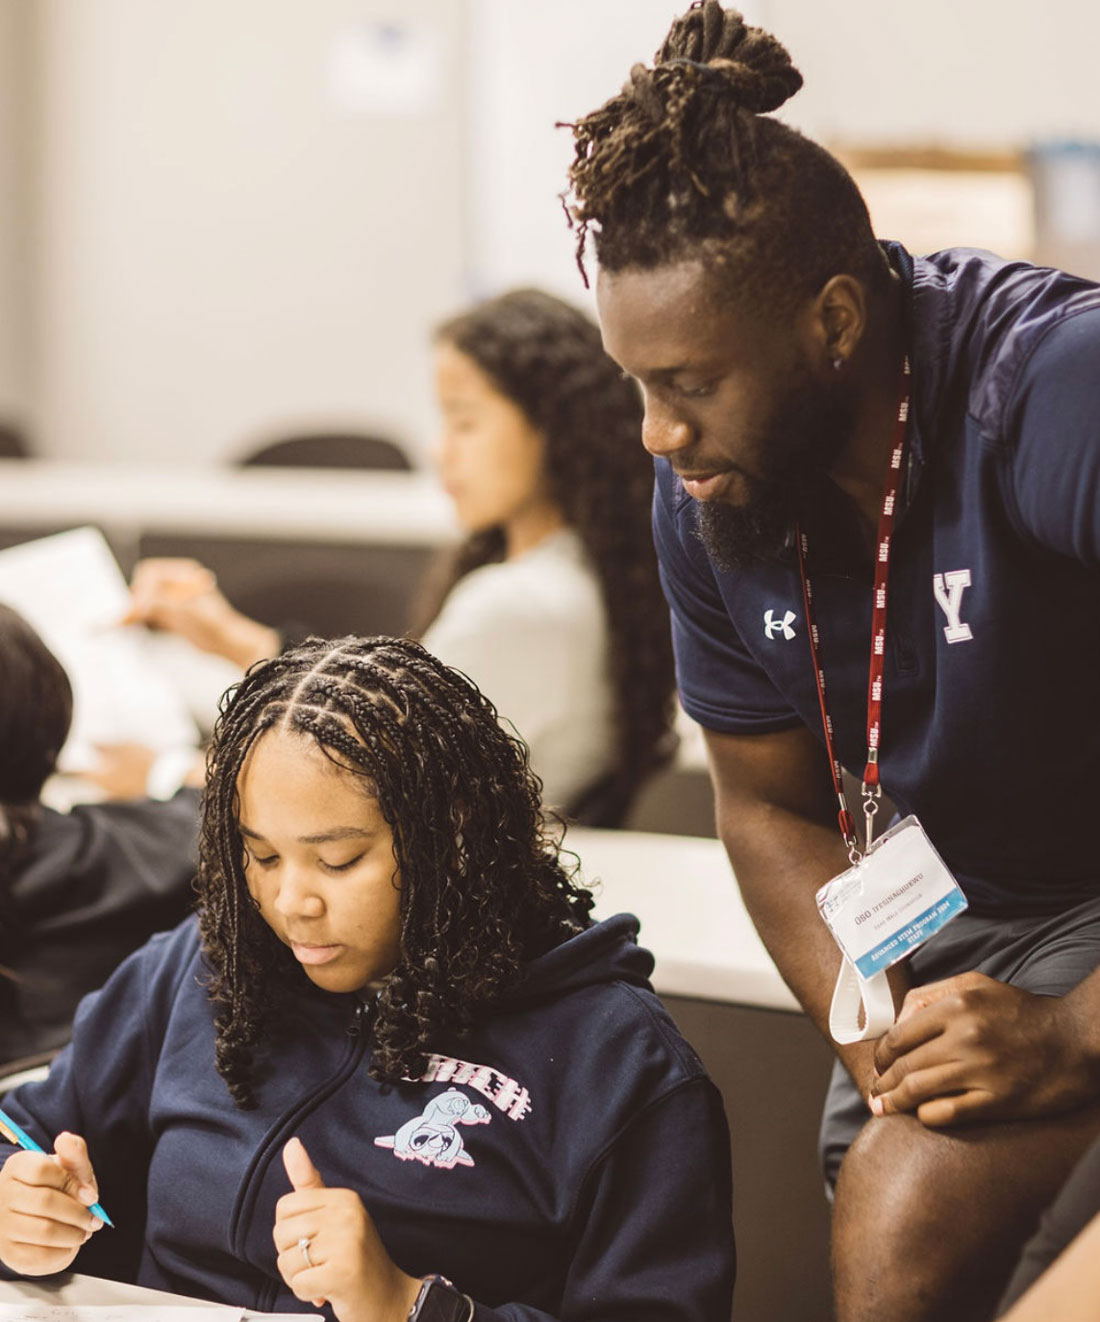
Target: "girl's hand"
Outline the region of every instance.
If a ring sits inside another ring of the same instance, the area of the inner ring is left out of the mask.
[[[69,1268],[83,1244],[104,1224],[87,1209],[99,1198],[96,1181],[83,1138],[70,1133],[58,1134],[52,1156],[23,1150],[10,1156],[0,1170],[0,1259],[10,1270],[29,1276],[50,1275]]]
[[[389,1256],[360,1197],[349,1189],[327,1188],[299,1139],[293,1137],[283,1148],[283,1161],[294,1191],[278,1200],[273,1231],[279,1273],[297,1298],[319,1306],[328,1300],[340,1322],[404,1322],[419,1290],[421,1281],[400,1271]],[[310,1267],[300,1245],[307,1240]]]
[[[130,606],[122,624],[141,624],[181,635],[202,650],[224,657],[245,669],[254,662],[276,655],[281,644],[277,632],[239,613],[218,589],[214,574],[196,561],[184,558],[152,558],[138,562],[132,576]]]

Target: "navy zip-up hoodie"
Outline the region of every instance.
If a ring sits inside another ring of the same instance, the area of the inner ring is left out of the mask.
[[[46,1149],[64,1128],[86,1137],[102,1200],[118,1229],[100,1231],[80,1251],[73,1269],[256,1309],[292,1311],[300,1306],[277,1273],[272,1234],[276,1202],[290,1187],[279,1156],[284,1142],[297,1133],[327,1184],[358,1191],[394,1261],[412,1275],[441,1272],[475,1300],[478,1322],[552,1320],[718,1322],[728,1320],[734,1273],[728,1137],[720,1096],[650,988],[651,956],[636,945],[637,919],[621,914],[590,928],[532,963],[523,982],[465,1038],[439,1042],[423,1079],[390,1086],[369,1079],[365,1019],[371,1007],[355,996],[324,993],[302,978],[301,994],[286,1014],[279,1040],[259,1053],[262,1073],[257,1110],[238,1110],[213,1066],[214,1026],[194,920],[152,940],[80,1007],[72,1041],[42,1084],[25,1086],[7,1100],[7,1109]]]

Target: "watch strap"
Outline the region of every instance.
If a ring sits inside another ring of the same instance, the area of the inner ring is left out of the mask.
[[[408,1322],[472,1322],[474,1315],[474,1305],[470,1297],[457,1290],[450,1281],[439,1275],[424,1276],[420,1289],[408,1315]]]

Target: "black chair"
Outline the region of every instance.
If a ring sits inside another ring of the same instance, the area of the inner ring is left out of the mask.
[[[216,574],[219,586],[236,608],[252,618],[294,634],[313,632],[325,637],[374,633],[401,634],[410,627],[421,582],[436,552],[433,546],[294,542],[281,541],[275,533],[265,540],[160,533],[142,536],[137,549],[141,557],[188,556],[209,567]]]
[[[24,432],[14,424],[0,421],[0,458],[10,458],[25,459],[31,457],[31,451]]]
[[[255,467],[260,466],[411,471],[414,466],[405,450],[397,442],[385,437],[354,433],[320,433],[287,437],[264,444],[235,462],[241,467]]]
[[[611,775],[599,779],[584,789],[571,804],[567,805],[562,814],[567,822],[585,827],[600,828],[617,828],[623,826],[623,820],[629,806],[629,801],[622,788]]]
[[[238,609],[258,620],[286,630],[289,636],[312,633],[330,637],[351,633],[403,633],[409,626],[413,601],[431,552],[429,548],[376,546],[351,548],[345,546],[216,541],[190,538],[185,549],[177,539],[146,538],[141,555],[190,554],[216,571],[221,588]],[[334,432],[294,435],[269,442],[234,460],[237,467],[285,467],[339,470],[411,471],[414,466],[405,450],[392,439],[367,434]]]

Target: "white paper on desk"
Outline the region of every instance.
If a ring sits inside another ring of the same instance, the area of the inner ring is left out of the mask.
[[[143,652],[153,666],[179,694],[200,731],[207,735],[213,728],[218,714],[220,701],[225,691],[243,677],[241,668],[224,658],[201,650],[180,635],[162,631],[143,630],[140,640]]]
[[[221,1306],[141,1304],[72,1305],[55,1304],[28,1300],[18,1304],[0,1304],[0,1322],[17,1319],[21,1322],[240,1322],[244,1314],[241,1309]]]
[[[0,1304],[0,1322],[77,1322],[242,1322],[263,1319],[267,1322],[303,1322],[320,1318],[320,1314],[264,1314],[248,1312],[237,1308],[211,1304],[182,1305],[178,1306],[153,1303],[90,1305],[53,1304],[28,1300],[17,1304]]]
[[[31,623],[68,672],[74,693],[73,726],[60,763],[63,770],[80,772],[94,762],[94,743],[135,742],[157,750],[197,746],[198,732],[180,694],[148,658],[144,628],[117,626],[128,606],[129,596],[125,579],[104,537],[97,529],[86,527],[0,550],[0,600],[17,610]]]
[[[246,1311],[243,1315],[244,1322],[323,1322],[322,1315],[314,1313],[282,1313],[274,1314]],[[208,1322],[205,1318],[202,1322]]]

